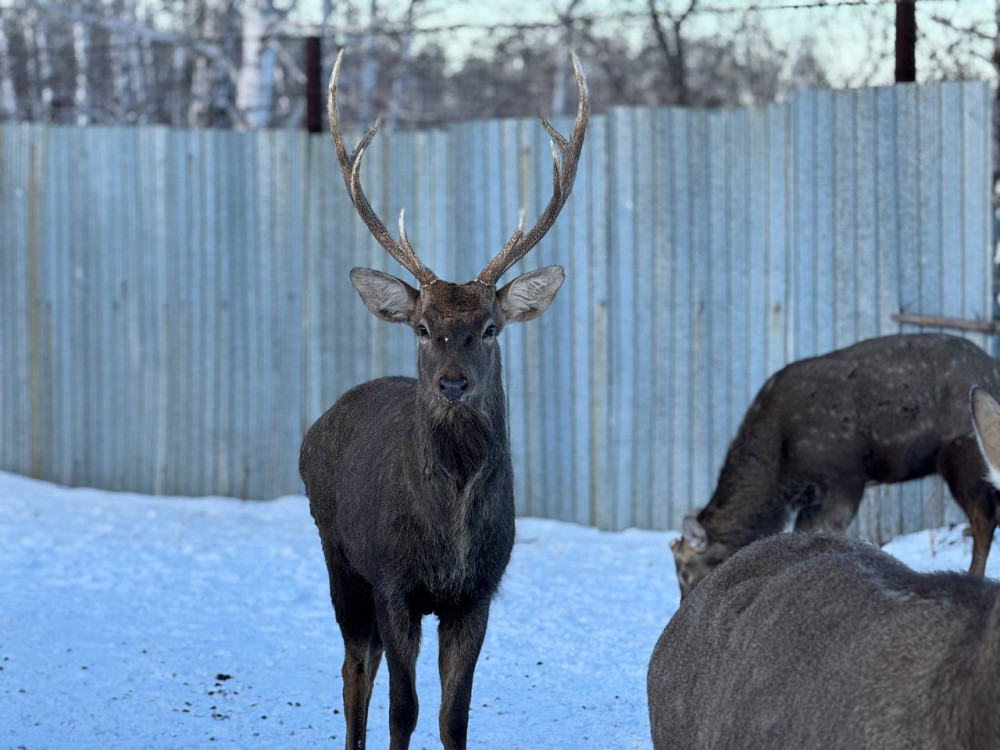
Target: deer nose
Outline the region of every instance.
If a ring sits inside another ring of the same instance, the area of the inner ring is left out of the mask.
[[[469,382],[466,378],[453,379],[442,377],[439,381],[439,386],[442,393],[448,401],[455,402],[461,399]]]

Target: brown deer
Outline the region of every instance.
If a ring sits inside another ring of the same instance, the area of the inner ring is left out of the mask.
[[[579,101],[575,123],[569,141],[541,120],[553,143],[553,194],[537,224],[525,233],[522,222],[501,250],[472,282],[457,285],[438,278],[420,261],[409,243],[400,213],[398,242],[371,209],[360,184],[361,160],[378,127],[378,121],[349,156],[344,147],[335,99],[341,59],[338,55],[328,91],[329,126],[347,190],[362,219],[385,250],[419,281],[419,289],[377,270],[353,268],[350,279],[368,309],[381,319],[411,326],[417,341],[417,378],[389,377],[366,382],[345,393],[309,430],[302,443],[299,466],[328,567],[333,608],[344,640],[343,693],[347,749],[364,748],[371,687],[384,650],[389,672],[390,748],[407,749],[419,713],[414,676],[423,616],[434,612],[439,617],[440,737],[445,748],[465,748],[474,670],[486,631],[489,608],[511,554],[515,533],[512,473],[498,336],[506,324],[532,320],[547,309],[564,280],[563,268],[551,266],[524,274],[497,290],[498,279],[544,237],[565,204],[573,184],[589,117],[588,91],[580,64],[573,55]]]
[[[855,516],[867,483],[894,483],[939,473],[969,520],[973,537],[972,572],[983,574],[997,520],[998,491],[985,480],[983,464],[970,429],[967,399],[971,385],[978,383],[1000,394],[1000,372],[994,359],[966,339],[942,334],[912,334],[877,337],[821,356],[794,362],[771,377],[754,399],[727,454],[713,496],[696,518],[685,518],[682,538],[671,542],[682,597],[717,565],[753,540],[782,531],[794,518],[796,530],[844,532]]]
[[[869,544],[836,535],[795,533],[773,536],[746,547],[722,564],[687,596],[655,645],[647,675],[647,697],[654,749],[772,748],[776,750],[853,750],[860,747],[887,750],[996,750],[1000,739],[1000,582],[960,573],[919,574]],[[1000,405],[981,388],[971,396],[973,423],[993,485],[1000,486]]]

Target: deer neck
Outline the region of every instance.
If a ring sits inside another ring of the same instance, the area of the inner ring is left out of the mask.
[[[770,445],[770,441],[758,440],[751,435],[741,434],[737,438],[727,455],[711,500],[699,515],[699,521],[718,541],[738,547],[764,535],[775,533],[784,529],[791,511],[785,498],[787,488],[780,487],[780,447]]]
[[[443,409],[430,399],[418,399],[414,436],[422,475],[427,480],[461,489],[509,453],[507,434],[506,405],[499,365],[485,394],[474,405]]]

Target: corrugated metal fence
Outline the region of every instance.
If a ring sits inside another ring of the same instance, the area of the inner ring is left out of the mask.
[[[806,93],[785,104],[738,112],[624,108],[592,119],[573,196],[552,232],[515,270],[563,263],[569,280],[546,316],[502,334],[520,512],[612,527],[677,527],[684,514],[708,501],[723,455],[747,404],[768,375],[789,361],[901,328],[889,318],[898,311],[965,317],[991,317],[989,88],[983,83]],[[258,498],[299,491],[297,452],[302,432],[346,388],[380,374],[414,372],[413,333],[373,319],[353,292],[346,272],[357,264],[403,273],[368,235],[347,199],[328,138],[296,132],[182,132],[156,128],[77,129],[0,125],[0,468],[70,484],[156,493],[216,493]],[[411,239],[425,261],[446,279],[469,280],[507,238],[524,203],[531,222],[551,193],[547,137],[535,120],[462,123],[444,131],[380,136],[366,160],[367,193],[388,224],[405,205]],[[885,490],[863,506],[861,526],[883,536],[942,520],[945,506],[939,482]]]

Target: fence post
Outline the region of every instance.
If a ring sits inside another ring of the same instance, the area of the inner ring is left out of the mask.
[[[897,0],[895,26],[895,79],[897,83],[915,81],[916,75],[915,50],[916,38],[916,23],[915,8],[916,0]]]
[[[321,61],[322,57],[320,37],[315,36],[306,37],[305,55],[306,91],[306,127],[309,133],[322,133],[321,115],[322,107]]]

